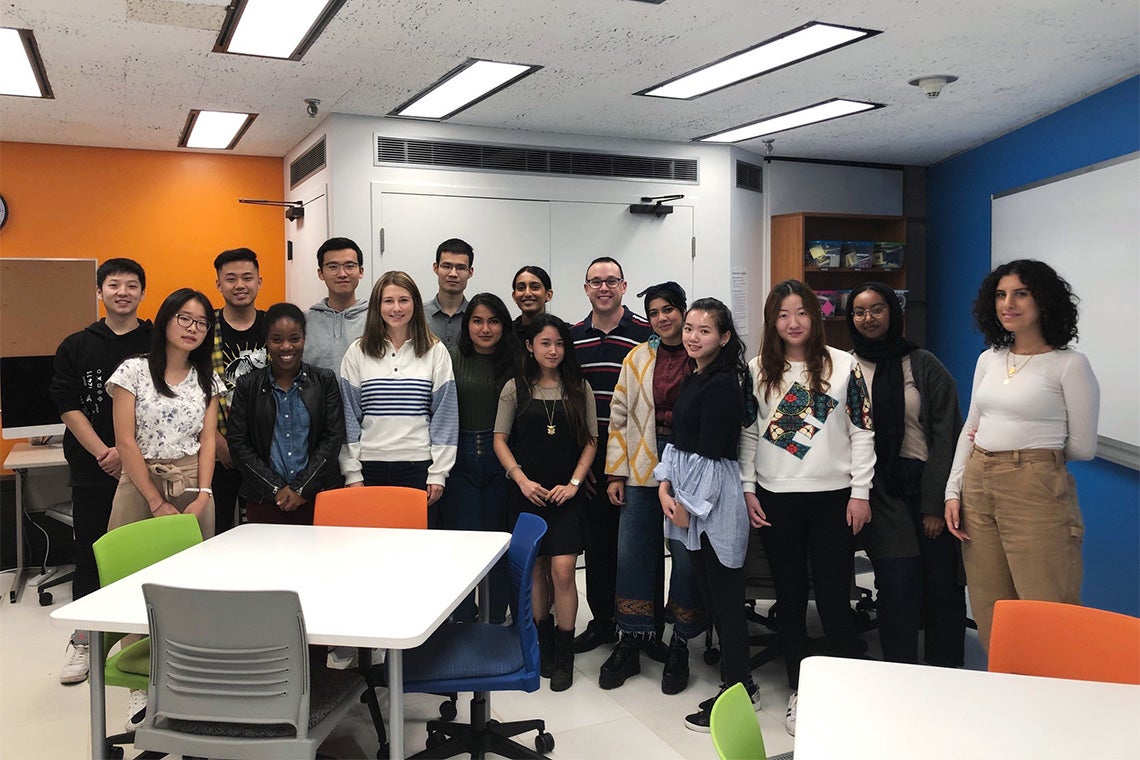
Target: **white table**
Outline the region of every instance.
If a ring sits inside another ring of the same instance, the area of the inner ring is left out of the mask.
[[[141,587],[145,583],[220,590],[293,590],[299,594],[310,644],[386,648],[390,702],[389,757],[403,758],[402,650],[422,644],[487,573],[509,545],[510,534],[494,532],[325,527],[249,524],[240,526],[164,560],[52,612],[51,618],[68,627],[91,631],[91,724],[93,757],[101,757],[106,728],[101,632],[147,633],[147,618]]]
[[[795,760],[886,760],[897,758],[932,760],[960,760],[964,758],[998,758],[1012,760],[1137,758],[1140,754],[1140,686],[1057,679],[827,657],[810,657],[801,666],[795,747]]]
[[[34,446],[27,442],[18,442],[4,459],[3,467],[16,472],[16,496],[15,535],[17,560],[15,576],[9,593],[10,603],[17,603],[25,585],[24,576],[26,572],[24,551],[23,528],[23,521],[26,511],[23,492],[28,470],[44,468],[66,468],[67,464],[61,444],[38,445]]]

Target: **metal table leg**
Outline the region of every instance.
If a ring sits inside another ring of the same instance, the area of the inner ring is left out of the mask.
[[[104,676],[105,670],[104,635],[103,631],[89,631],[88,636],[90,657],[89,666],[91,750],[94,760],[101,760],[105,757],[106,729],[106,709]]]
[[[404,730],[402,650],[391,648],[386,651],[386,659],[390,707],[389,728],[389,760],[401,760],[405,757],[404,750]]]

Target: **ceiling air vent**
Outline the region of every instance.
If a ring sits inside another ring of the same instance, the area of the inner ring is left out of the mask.
[[[762,167],[742,161],[736,161],[736,186],[745,189],[752,190],[756,192],[763,192],[762,187],[763,172]]]
[[[695,183],[699,180],[698,160],[575,151],[563,151],[539,148],[401,139],[376,135],[375,164],[399,164],[422,167],[457,168],[512,172],[655,180],[661,181]]]
[[[326,140],[323,136],[314,145],[293,161],[290,165],[290,189],[294,188],[310,176],[326,167]]]

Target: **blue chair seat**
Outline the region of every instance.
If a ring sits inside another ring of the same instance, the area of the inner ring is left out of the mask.
[[[422,646],[404,652],[404,683],[422,681],[442,681],[450,679],[463,679],[465,683],[478,678],[500,678],[523,670],[525,666],[518,628],[490,624],[463,623],[442,625]]]

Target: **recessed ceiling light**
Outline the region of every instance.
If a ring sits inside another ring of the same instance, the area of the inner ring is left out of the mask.
[[[639,92],[635,95],[678,99],[692,99],[881,33],[874,30],[815,22],[810,23],[777,36],[751,47]]]
[[[54,97],[40,56],[33,32],[27,29],[0,28],[0,95],[9,95],[50,99]]]
[[[695,141],[726,143],[734,143],[833,119],[883,107],[881,104],[836,98],[789,112],[735,127],[719,132],[696,138]]]
[[[346,0],[237,0],[229,7],[213,51],[217,52],[293,60],[300,60],[342,6]]]
[[[471,59],[454,69],[426,90],[395,109],[389,115],[399,117],[444,120],[494,94],[542,68],[541,66],[506,63],[475,59]]]
[[[178,144],[179,147],[227,150],[233,149],[255,119],[258,114],[198,110],[191,110]]]

